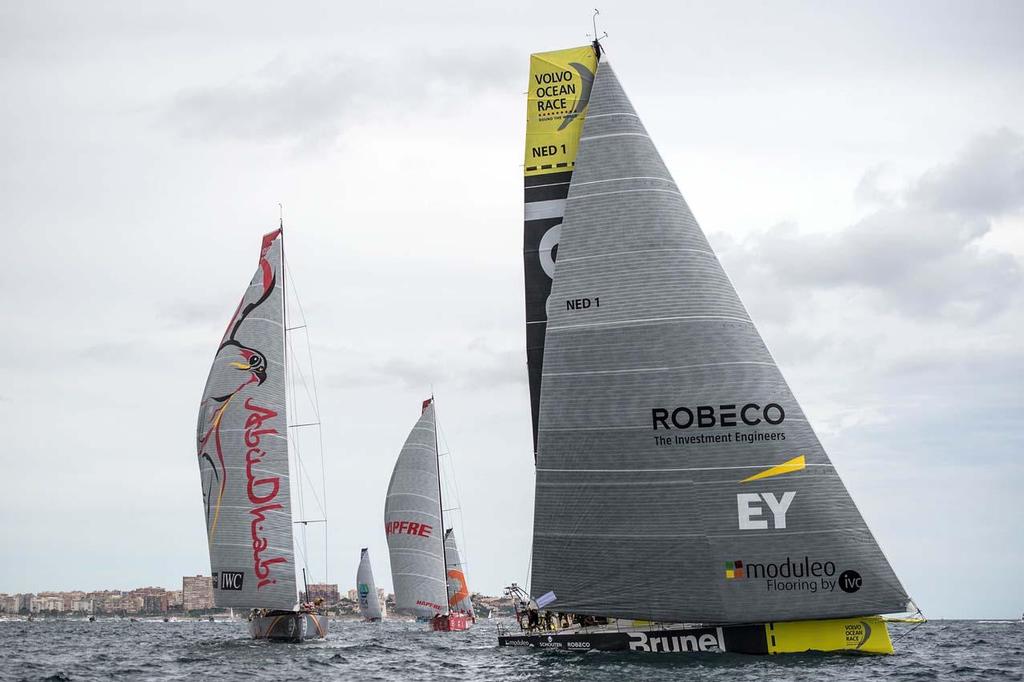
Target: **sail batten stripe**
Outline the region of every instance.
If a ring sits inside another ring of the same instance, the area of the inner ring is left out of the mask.
[[[635,180],[652,180],[670,183],[674,185],[674,180],[670,178],[665,178],[654,176],[626,176],[579,182],[573,186],[581,186],[604,183]]]
[[[750,365],[772,367],[777,367],[775,363],[760,361],[734,361],[730,362],[711,363],[643,368],[600,370],[573,372],[544,372],[543,377],[557,377],[624,374],[669,371],[685,369],[696,369],[713,367]]]
[[[566,202],[575,201],[597,197],[625,194],[640,193],[662,193],[682,197],[682,193],[677,190],[671,190],[651,187],[649,188],[640,188],[602,192],[571,194],[566,198]]]
[[[775,466],[775,464],[757,464],[753,465],[721,466],[715,467],[656,468],[636,469],[618,468],[614,469],[608,468],[597,469],[565,468],[536,468],[536,472],[573,473],[654,473],[700,471],[737,470],[750,469],[763,469],[768,467]],[[805,467],[822,467],[835,468],[832,463],[807,463]],[[574,482],[575,485],[594,485],[584,482]],[[544,484],[548,486],[557,484]]]
[[[750,319],[726,315],[689,315],[685,316],[669,316],[653,318],[639,318],[567,325],[554,326],[549,323],[547,330],[551,332],[592,327],[602,327],[618,325],[632,325],[691,320],[715,320],[741,322],[747,324],[753,324]]]
[[[575,262],[626,255],[647,254],[653,254],[658,255],[664,253],[698,253],[713,256],[715,256],[714,252],[706,249],[674,248],[660,248],[658,249],[647,249],[611,252],[572,257],[564,257],[559,259],[558,263]]]
[[[622,132],[620,133],[611,133],[588,136],[583,136],[580,138],[580,142],[599,139],[622,137],[641,137],[649,139],[651,137],[645,133],[629,132]]]

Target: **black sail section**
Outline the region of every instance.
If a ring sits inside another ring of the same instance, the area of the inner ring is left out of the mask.
[[[546,307],[556,260],[563,213],[579,139],[586,113],[597,62],[597,54],[592,45],[531,55],[524,165],[524,275],[527,353],[534,451],[537,445],[537,426],[547,314]]]
[[[539,414],[532,594],[555,611],[671,622],[727,623],[839,617],[904,610],[908,599],[786,383],[608,63],[602,61],[597,72],[565,208],[558,261],[549,300]]]

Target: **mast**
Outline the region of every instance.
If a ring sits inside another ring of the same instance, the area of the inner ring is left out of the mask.
[[[286,407],[289,382],[288,359],[288,333],[287,298],[286,284],[287,280],[284,246],[283,219],[283,206],[279,201],[279,222],[281,261],[282,337],[283,376],[285,391],[285,403]],[[286,454],[286,460],[291,466],[291,433],[286,420],[285,428],[286,432],[285,442]],[[306,580],[305,566],[303,566],[303,581],[305,594],[308,599],[308,584]],[[303,526],[304,534],[306,526]],[[299,485],[301,486],[301,479]]]
[[[439,511],[441,527],[442,559],[443,577],[445,589],[445,606],[446,612],[450,612],[449,598],[448,571],[448,567],[445,538],[446,530],[443,513],[444,509],[441,485],[441,478],[438,439],[437,434],[437,417],[436,404],[433,393],[431,396],[431,404],[435,410],[433,426],[435,445],[435,458],[437,466]]]

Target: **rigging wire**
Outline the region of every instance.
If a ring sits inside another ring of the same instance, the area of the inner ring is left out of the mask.
[[[288,435],[289,442],[293,444],[297,474],[297,499],[301,521],[301,550],[304,565],[309,569],[308,525],[305,509],[305,498],[307,494],[311,495],[316,506],[321,513],[324,525],[323,538],[324,583],[328,583],[326,483],[322,428],[307,324],[299,295],[290,268],[285,260],[284,269],[295,306],[286,308],[289,312],[298,309],[299,320],[286,321],[286,340],[288,351],[290,381],[287,386],[291,402],[289,413],[299,415],[298,383],[301,383],[306,400],[306,406],[315,415],[315,422],[303,425],[316,426],[320,459],[322,494],[318,494],[304,461],[299,443],[301,438],[297,432],[293,438],[291,429]],[[309,362],[310,376],[309,382],[297,356],[292,332],[300,329],[306,330],[306,356]]]
[[[465,523],[461,503],[461,499],[458,487],[458,478],[455,469],[455,460],[443,429],[437,417],[436,400],[435,401],[435,423],[445,450],[444,455],[447,466],[442,467],[445,488],[454,494],[455,506],[450,509],[458,512],[458,517],[462,539],[462,546],[459,553],[461,568],[465,571],[468,566],[468,545],[465,532]]]
[[[329,575],[328,565],[327,536],[327,518],[326,473],[323,440],[323,430],[319,407],[318,386],[316,378],[315,366],[312,360],[311,340],[301,300],[290,269],[286,269],[286,275],[291,283],[291,289],[294,293],[295,301],[299,311],[303,329],[305,330],[306,351],[310,366],[310,378],[312,385],[312,405],[318,421],[317,432],[320,459],[322,500],[318,500],[324,519],[324,580],[325,584]],[[303,375],[303,383],[305,387],[305,379]]]

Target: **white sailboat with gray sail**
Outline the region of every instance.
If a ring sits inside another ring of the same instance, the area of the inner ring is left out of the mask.
[[[444,508],[442,504],[440,465],[438,450],[434,399],[423,401],[421,415],[408,436],[397,459],[388,488],[385,505],[385,530],[388,543],[397,612],[429,623],[434,631],[466,630],[476,621],[469,598],[469,588],[451,529],[445,530]]]
[[[306,523],[326,522],[326,513],[319,519],[303,519],[303,488],[288,457],[298,455],[295,428],[319,427],[319,418],[301,424],[289,422],[288,415],[296,411],[296,397],[290,388],[297,366],[288,342],[290,316],[286,313],[283,227],[263,236],[258,267],[222,337],[204,390],[198,417],[197,444],[215,606],[250,609],[249,628],[253,638],[295,641],[326,636],[329,619],[313,605],[298,603],[294,523],[301,523],[299,553],[308,555],[305,539]],[[293,501],[298,502],[299,520],[293,516]],[[316,496],[320,512],[324,512],[322,496]]]
[[[525,258],[528,362],[535,437],[536,490],[530,590],[508,588],[517,603],[521,628],[500,633],[501,645],[583,650],[789,652],[812,650],[891,653],[893,649],[882,614],[914,609],[907,594],[864,521],[701,230],[597,41],[589,46],[532,55],[525,168]]]
[[[356,579],[358,604],[360,615],[365,622],[380,622],[383,618],[383,612],[373,574],[368,548],[362,548]]]

